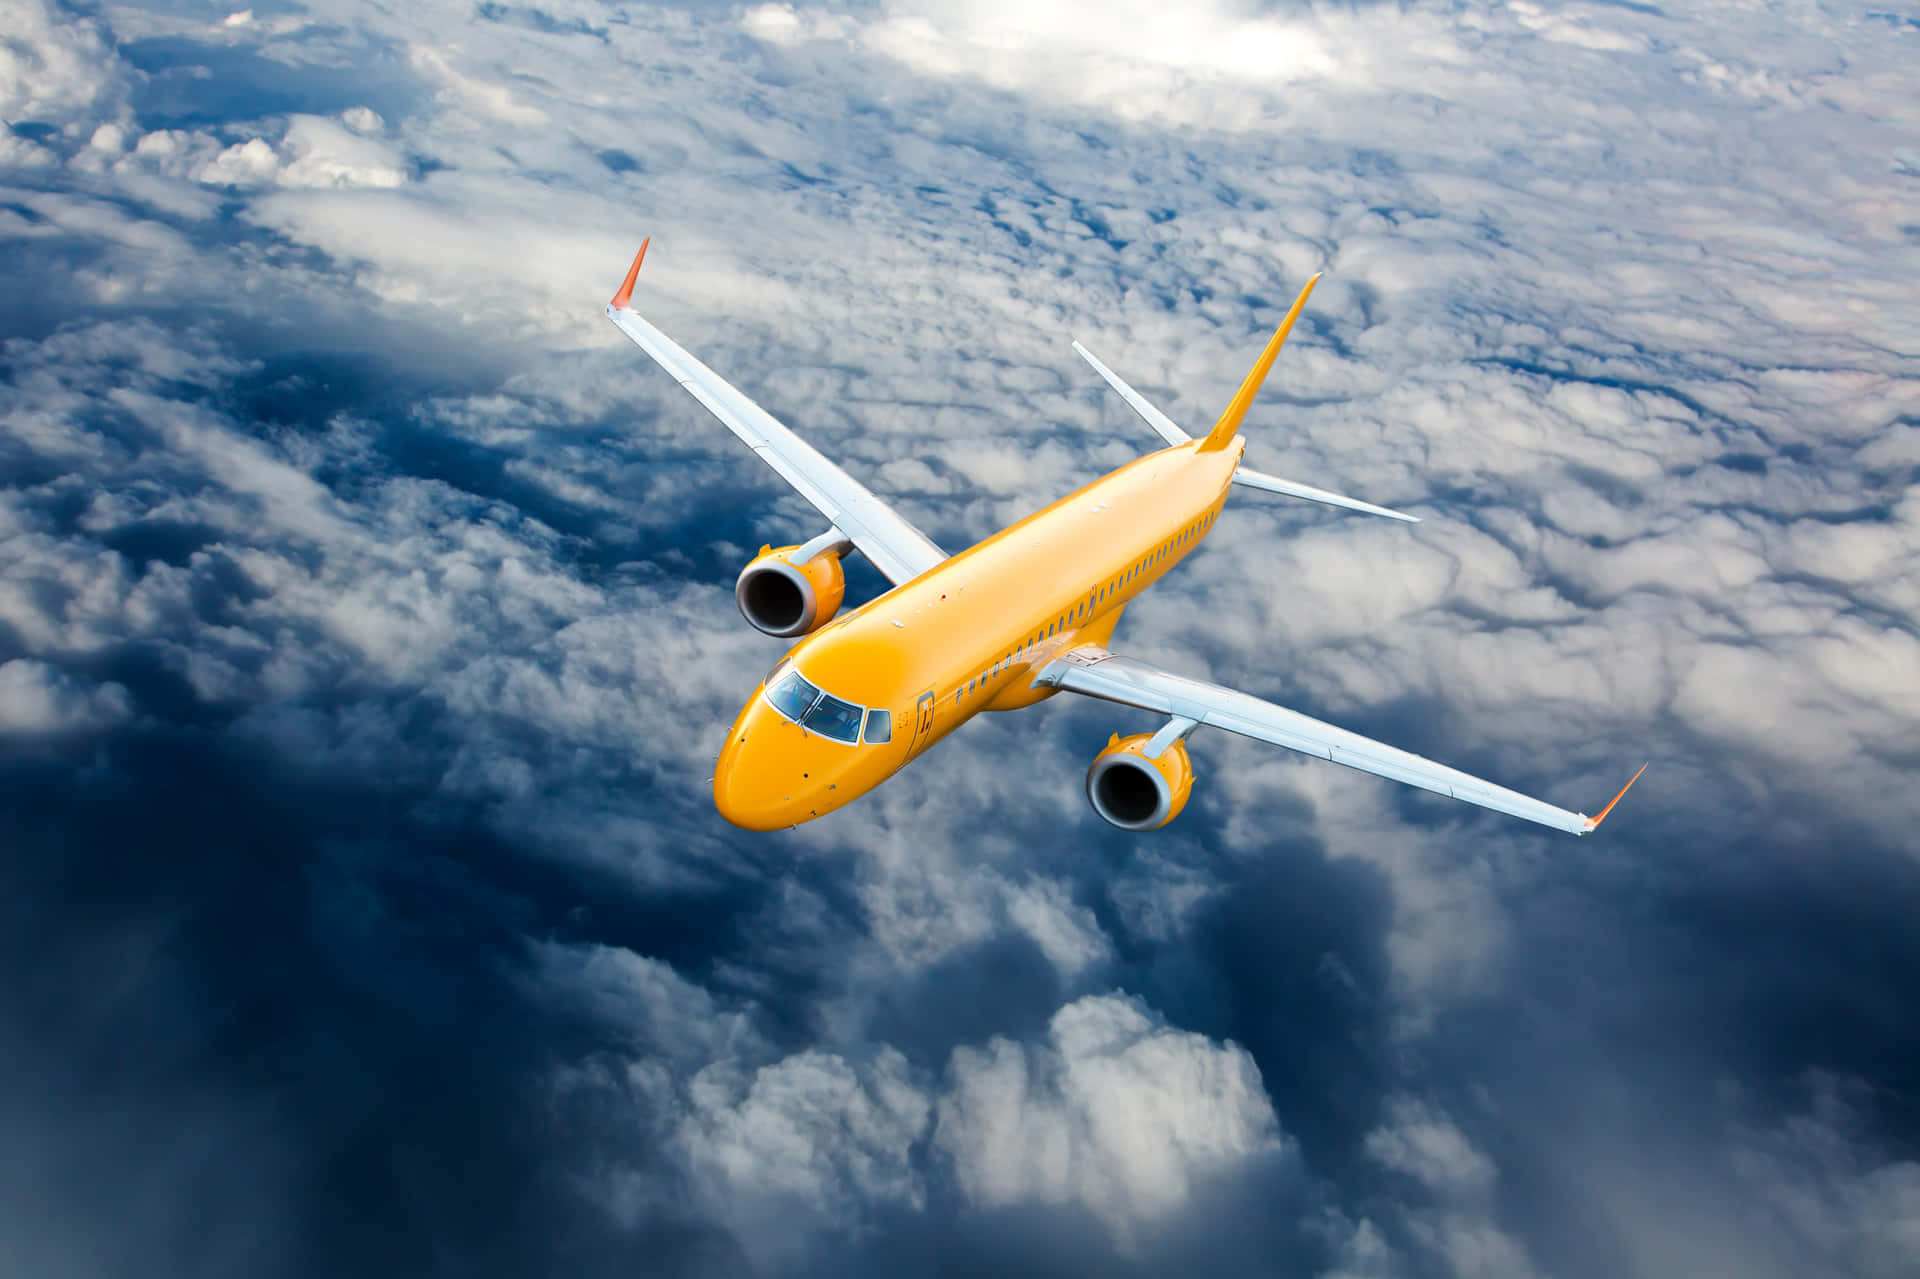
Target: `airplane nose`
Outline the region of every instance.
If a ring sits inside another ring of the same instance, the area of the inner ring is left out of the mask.
[[[813,818],[829,806],[822,802],[832,783],[819,741],[755,700],[745,708],[730,732],[716,765],[713,786],[715,807],[728,822],[745,829],[763,831],[783,829]]]
[[[739,715],[716,762],[713,787],[715,808],[730,823],[749,830],[768,831],[791,827],[836,809],[867,789],[852,782],[848,770],[854,762],[847,746],[807,733],[755,699]]]
[[[770,803],[764,783],[764,769],[756,766],[756,757],[765,751],[752,748],[755,734],[769,728],[761,708],[751,704],[743,710],[730,730],[717,762],[713,782],[714,803],[721,816],[735,826],[751,830],[772,830],[791,823],[782,819],[777,801]]]
[[[788,806],[769,799],[762,788],[754,784],[751,768],[739,768],[737,757],[731,769],[724,755],[713,780],[713,795],[716,808],[722,817],[734,826],[754,831],[770,831],[792,824],[792,819],[782,812]]]

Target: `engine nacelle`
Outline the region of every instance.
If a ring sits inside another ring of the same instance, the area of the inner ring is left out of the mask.
[[[1145,754],[1151,736],[1143,734],[1122,738],[1115,734],[1088,770],[1086,786],[1090,803],[1099,816],[1116,827],[1132,831],[1150,831],[1164,826],[1181,812],[1189,798],[1193,777],[1191,763],[1183,741],[1169,743],[1156,759]]]
[[[844,575],[838,551],[826,551],[797,566],[787,558],[797,547],[762,547],[759,555],[744,568],[735,583],[736,602],[745,619],[759,631],[782,638],[806,634],[826,624],[836,614],[844,598]]]

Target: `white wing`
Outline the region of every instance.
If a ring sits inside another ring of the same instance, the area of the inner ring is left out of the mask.
[[[626,285],[606,312],[612,321],[833,524],[894,584],[905,583],[948,557],[945,552],[879,498],[626,305],[634,277],[631,271]]]
[[[1146,663],[1112,655],[1099,647],[1075,649],[1044,666],[1035,677],[1035,685],[1050,686],[1219,728],[1575,834],[1588,834],[1601,820],[1565,810],[1232,689],[1172,674]]]

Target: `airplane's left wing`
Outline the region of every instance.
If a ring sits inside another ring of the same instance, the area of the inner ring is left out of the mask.
[[[1180,676],[1140,661],[1116,656],[1099,647],[1084,647],[1070,651],[1042,667],[1033,682],[1190,721],[1188,728],[1206,724],[1575,834],[1590,834],[1620,797],[1593,818],[1555,806],[1232,689]]]
[[[905,583],[948,557],[945,552],[878,497],[630,308],[631,293],[646,247],[644,242],[621,288],[607,307],[607,317],[831,522],[894,584]]]

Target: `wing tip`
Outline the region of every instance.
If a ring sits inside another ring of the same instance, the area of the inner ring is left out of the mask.
[[[1587,819],[1584,834],[1593,832],[1644,773],[1651,763],[1643,765],[1613,799],[1596,816]]]
[[[647,236],[643,241],[620,288],[609,302],[609,308],[613,310],[623,310],[628,309],[632,292],[651,238]]]

